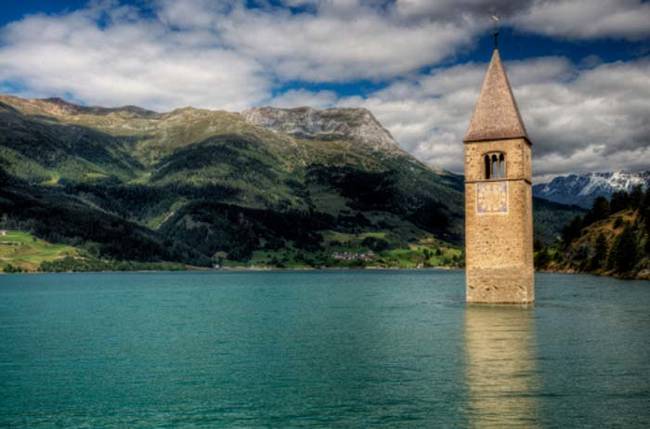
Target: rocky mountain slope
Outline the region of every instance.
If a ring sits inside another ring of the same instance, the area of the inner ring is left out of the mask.
[[[240,113],[184,108],[161,114],[132,106],[112,108],[78,106],[59,99],[32,100],[0,95],[0,208],[3,228],[28,231],[51,242],[71,244],[85,250],[90,257],[140,261],[172,261],[204,266],[242,264],[282,266],[362,265],[389,266],[448,265],[462,263],[463,204],[462,177],[429,168],[401,149],[367,109],[293,109],[257,108]],[[576,214],[574,209],[539,201],[540,236],[552,237],[559,232],[560,221]]]
[[[370,149],[396,155],[404,155],[404,153],[396,143],[392,136],[375,118],[368,110],[353,108],[336,108],[324,110],[319,110],[308,107],[289,109],[280,109],[269,107],[262,107],[245,110],[242,115],[249,123],[273,130],[277,132],[289,134],[295,137],[313,140],[325,140],[352,139],[366,146]]]
[[[574,174],[556,177],[551,182],[534,185],[533,190],[535,196],[564,204],[576,204],[586,208],[590,207],[595,199],[600,196],[610,198],[614,192],[621,191],[630,192],[633,187],[640,185],[645,189],[650,185],[650,170],[637,173],[621,171],[592,173],[586,174]]]

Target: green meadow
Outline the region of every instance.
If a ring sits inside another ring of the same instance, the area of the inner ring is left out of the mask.
[[[37,238],[27,232],[12,230],[6,230],[3,235],[0,235],[0,270],[7,271],[11,271],[11,267],[21,271],[37,271],[42,263],[54,261],[68,257],[77,257],[81,254],[77,248],[63,244],[54,244]]]

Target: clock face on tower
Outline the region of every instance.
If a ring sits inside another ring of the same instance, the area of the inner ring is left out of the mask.
[[[508,186],[507,182],[485,182],[483,183],[477,183],[477,213],[481,214],[500,213],[507,213],[508,205]]]

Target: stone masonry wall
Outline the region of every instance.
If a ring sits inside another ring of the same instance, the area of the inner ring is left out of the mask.
[[[466,258],[467,302],[502,303],[526,303],[534,301],[534,283],[532,229],[531,147],[524,139],[516,139],[488,142],[465,143],[466,165],[466,183],[465,187],[466,205]],[[507,182],[507,210],[500,212],[479,213],[477,209],[477,189],[482,182]],[[506,159],[506,179],[485,180],[483,154],[494,151],[504,152]]]

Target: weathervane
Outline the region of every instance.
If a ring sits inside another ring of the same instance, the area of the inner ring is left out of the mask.
[[[494,14],[490,16],[494,24],[493,36],[494,38],[494,48],[498,50],[498,47],[499,25],[500,18],[498,15]]]

